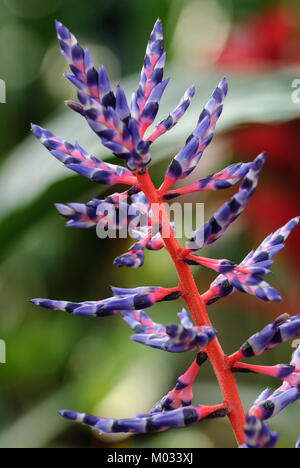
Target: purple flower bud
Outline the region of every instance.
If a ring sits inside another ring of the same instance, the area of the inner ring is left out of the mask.
[[[62,55],[69,64],[71,70],[74,75],[68,75],[68,77],[75,85],[77,87],[92,97],[100,101],[98,82],[98,74],[94,67],[88,48],[84,51],[75,38],[66,27],[57,21],[56,26],[57,33]]]
[[[243,356],[247,358],[260,355],[267,350],[272,348],[279,344],[295,338],[300,332],[300,317],[296,316],[290,317],[286,314],[276,319],[273,323],[268,325],[259,332],[255,334],[244,343],[240,349]]]
[[[109,185],[122,184],[135,185],[137,181],[136,177],[129,171],[123,167],[106,163],[89,154],[77,144],[74,146],[61,138],[56,136],[47,130],[36,125],[32,125],[32,130],[34,134],[56,159],[63,163],[67,168],[98,183]]]
[[[255,449],[262,448],[275,448],[277,442],[280,434],[271,431],[268,425],[260,420],[251,415],[247,415],[245,427],[245,444],[239,448],[251,448]]]
[[[290,386],[296,388],[299,392],[300,390],[300,344],[292,356],[292,359],[290,365],[294,367],[294,372],[289,376],[284,380],[290,385]]]
[[[176,288],[170,289],[158,287],[145,288],[136,288],[133,292],[121,294],[116,294],[119,288],[113,288],[115,296],[110,298],[98,301],[89,301],[80,303],[76,303],[65,301],[50,300],[41,298],[30,300],[35,305],[55,310],[65,311],[72,314],[82,316],[100,317],[113,315],[117,314],[120,310],[137,310],[150,307],[157,302],[176,299],[180,296],[180,292]]]
[[[211,190],[221,190],[226,189],[232,186],[245,176],[251,167],[252,163],[238,163],[227,167],[218,173],[209,176],[203,179],[199,180],[192,185],[175,190],[167,192],[164,196],[166,200],[175,198],[181,195],[200,191]]]
[[[256,405],[262,402],[267,399],[268,399],[271,394],[271,392],[270,388],[266,388],[268,389],[263,390],[256,399],[254,403],[254,405]]]
[[[122,121],[127,121],[130,117],[130,109],[129,109],[125,93],[123,89],[120,85],[117,86],[116,97],[116,111]]]
[[[146,103],[140,116],[138,121],[139,127],[139,132],[143,135],[145,131],[152,123],[155,119],[159,108],[159,103],[165,89],[170,79],[167,79],[157,84],[153,89]]]
[[[274,247],[279,246],[283,249],[284,242],[288,236],[297,225],[296,218],[290,221],[285,225],[279,229],[274,233],[267,236],[256,250],[249,253],[245,259],[243,260],[243,264],[250,265],[256,264],[269,259],[272,259],[280,250],[273,251]],[[288,230],[287,227],[289,226],[293,226],[293,229]]]
[[[106,71],[104,66],[102,65],[101,65],[98,72],[99,82],[98,80],[99,89],[100,101],[104,107],[111,107],[115,108],[116,99],[112,91],[110,82]]]
[[[242,181],[239,191],[214,214],[211,219],[195,232],[193,236],[186,244],[186,248],[192,251],[195,251],[201,249],[205,246],[213,243],[221,237],[230,225],[232,223],[241,215],[254,192],[257,185],[259,176],[263,165],[265,161],[265,154],[260,154],[251,165],[251,167]]]
[[[279,344],[295,338],[300,334],[300,315],[295,315],[297,316],[292,316],[288,318],[285,322],[281,324],[278,327],[274,336],[270,342],[267,349],[271,349]]]
[[[194,349],[206,347],[209,342],[216,336],[215,330],[211,327],[204,326],[200,327],[194,326],[190,321],[187,312],[183,308],[183,311],[177,315],[181,318],[181,325],[173,324],[169,325],[165,328],[163,325],[154,323],[143,311],[140,319],[140,314],[127,312],[123,314],[124,319],[135,332],[136,334],[130,337],[132,340],[150,347],[173,353],[183,353]]]
[[[155,98],[153,102],[151,95],[155,88],[162,83],[163,75],[163,71],[165,63],[165,55],[163,45],[163,36],[162,25],[159,19],[155,24],[148,43],[145,56],[144,63],[141,73],[139,85],[137,92],[133,94],[131,109],[132,116],[137,122],[142,136],[143,135],[148,126],[152,123],[156,115],[158,107],[155,104]]]
[[[294,353],[292,357],[291,363],[290,364],[294,366],[295,370],[299,373],[300,373],[300,344]]]
[[[266,420],[272,418],[288,406],[293,403],[300,398],[300,392],[295,388],[288,388],[280,390],[279,389],[271,395],[265,400],[258,402],[260,403],[255,402],[251,409],[249,411],[249,415],[253,416],[261,420]]]
[[[269,273],[268,267],[273,263],[273,257],[282,250],[285,241],[299,222],[299,217],[295,217],[273,234],[270,234],[255,251],[251,251],[239,265],[244,271],[237,274],[219,275],[210,286],[210,288],[203,296],[208,298],[206,303],[209,305],[220,298],[228,295],[237,290],[255,295],[259,298],[266,301],[280,301],[281,297],[279,293],[260,277],[260,275]]]
[[[125,267],[138,268],[142,266],[144,262],[144,256],[142,248],[141,250],[134,251],[130,251],[126,253],[115,259],[114,264],[115,266],[120,267]]]
[[[146,233],[144,237],[140,238],[139,242],[138,242],[131,247],[128,252],[115,259],[114,264],[115,266],[120,267],[126,266],[127,267],[138,268],[142,266],[144,262],[144,250],[146,247],[152,236],[152,230],[150,226],[150,229],[145,229]]]
[[[59,213],[64,217],[68,219],[67,226],[74,228],[84,228],[86,229],[99,227],[103,228],[108,228],[117,231],[128,230],[128,225],[135,220],[138,224],[140,217],[140,213],[137,211],[133,211],[128,204],[123,201],[126,197],[126,194],[121,194],[117,193],[108,197],[104,200],[93,199],[86,204],[78,203],[69,203],[68,205],[58,204],[55,205]]]
[[[67,410],[63,410],[59,412],[61,416],[72,421],[90,425],[92,428],[105,433],[148,433],[165,431],[170,428],[178,427],[186,427],[196,423],[203,419],[210,418],[225,417],[228,411],[220,405],[211,407],[200,405],[196,406],[189,406],[171,411],[144,415],[139,415],[135,418],[129,419],[117,420],[113,419],[96,417],[82,413],[78,413]]]
[[[153,142],[159,137],[165,133],[173,128],[184,114],[188,108],[195,93],[195,87],[193,86],[187,90],[176,108],[164,119],[157,124],[153,132],[147,139],[147,141]]]

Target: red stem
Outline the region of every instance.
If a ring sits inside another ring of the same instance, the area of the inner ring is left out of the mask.
[[[164,242],[176,268],[181,285],[182,296],[186,303],[196,325],[199,326],[205,325],[210,326],[212,325],[207,313],[204,301],[199,293],[192,274],[188,265],[182,261],[182,249],[170,226],[170,221],[167,214],[159,191],[154,186],[148,172],[142,175],[137,175],[140,189],[143,191],[149,202],[153,206],[154,218],[158,217],[163,226],[168,226],[169,236],[164,238]],[[224,404],[228,407],[229,411],[228,416],[239,446],[244,443],[244,433],[245,415],[236,384],[234,375],[228,362],[228,358],[223,351],[217,337],[209,343],[205,350],[212,364],[224,398]]]

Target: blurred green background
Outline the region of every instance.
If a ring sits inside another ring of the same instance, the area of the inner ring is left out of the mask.
[[[76,92],[62,75],[67,69],[58,49],[54,27],[54,17],[63,22],[85,46],[89,46],[96,64],[104,63],[115,83],[121,80],[129,94],[136,86],[148,37],[157,16],[163,20],[168,61],[167,73],[172,79],[162,103],[161,117],[175,105],[188,85],[195,83],[197,92],[190,110],[177,127],[154,145],[151,174],[158,186],[170,158],[182,145],[214,87],[225,73],[228,78],[230,90],[216,137],[192,179],[202,177],[232,161],[253,159],[260,150],[268,149],[268,161],[257,192],[246,214],[208,254],[238,261],[271,231],[299,213],[299,156],[300,104],[292,101],[292,81],[300,76],[300,18],[298,1],[236,0],[90,0],[86,2],[78,0],[2,0],[0,4],[0,78],[5,80],[7,88],[6,104],[0,104],[0,294],[1,300],[0,337],[7,343],[7,364],[0,367],[0,447],[233,447],[235,443],[228,421],[209,421],[190,428],[146,436],[98,436],[86,428],[66,422],[57,415],[57,409],[65,408],[118,418],[145,412],[174,385],[176,379],[193,360],[193,354],[170,355],[130,342],[128,326],[118,317],[97,320],[67,316],[61,313],[34,308],[27,300],[33,297],[62,298],[75,301],[101,299],[110,295],[109,285],[132,287],[143,285],[173,286],[178,281],[173,267],[165,252],[146,253],[145,265],[138,271],[118,270],[112,266],[113,259],[129,247],[126,241],[99,241],[94,231],[68,230],[54,208],[54,202],[87,201],[110,191],[71,174],[49,155],[30,134],[30,122],[41,124],[70,141],[78,140],[85,149],[108,160],[110,156],[80,118],[64,108],[63,101],[74,97]],[[281,312],[297,313],[299,301],[299,234],[294,234],[275,266],[272,281],[282,294],[284,303],[272,305],[238,293],[210,307],[209,311],[225,351],[231,353],[251,334]],[[280,447],[293,447],[300,432],[299,405],[286,411],[272,422],[272,428],[281,432]],[[221,398],[213,372],[208,364],[201,369],[196,386],[195,402],[217,403]],[[267,377],[238,376],[243,403],[247,409],[261,390],[277,384]],[[152,318],[165,324],[175,321],[182,303],[160,304],[151,310]],[[291,345],[287,344],[256,360],[270,365],[290,361]],[[205,201],[206,217],[227,197],[227,193],[188,197],[183,201]],[[203,292],[213,277],[212,273],[195,268],[199,289]]]

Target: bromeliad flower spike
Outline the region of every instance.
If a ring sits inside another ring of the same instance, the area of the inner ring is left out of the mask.
[[[272,432],[266,421],[300,398],[300,352],[299,347],[290,364],[279,364],[273,367],[252,365],[240,361],[260,355],[278,345],[298,336],[300,332],[300,316],[283,315],[251,337],[231,357],[224,354],[206,310],[207,305],[237,291],[251,294],[264,301],[281,301],[279,293],[262,278],[269,273],[274,258],[282,249],[286,240],[299,222],[299,218],[295,218],[266,238],[255,251],[251,251],[239,265],[227,259],[215,259],[202,257],[196,252],[218,240],[242,213],[253,195],[266,158],[263,152],[252,162],[234,164],[187,187],[173,190],[172,185],[179,179],[184,179],[196,168],[206,148],[212,140],[217,122],[221,115],[227,91],[227,82],[225,78],[220,81],[201,113],[195,128],[182,148],[170,164],[160,188],[155,188],[148,171],[152,156],[150,150],[157,139],[175,126],[188,108],[195,93],[194,86],[188,89],[176,107],[145,136],[146,132],[154,121],[169,79],[163,79],[165,56],[161,21],[157,20],[150,37],[138,86],[129,104],[122,88],[118,86],[113,90],[104,67],[95,68],[88,49],[84,50],[67,28],[57,21],[56,26],[62,55],[69,64],[71,73],[65,75],[77,89],[78,102],[68,101],[67,106],[82,116],[104,145],[128,166],[108,164],[91,155],[77,143],[72,144],[36,125],[32,126],[33,133],[57,160],[69,169],[97,183],[110,185],[122,184],[128,187],[124,192],[112,194],[103,200],[94,199],[86,203],[56,204],[57,209],[71,227],[96,228],[100,222],[104,226],[131,233],[137,242],[113,263],[118,267],[142,267],[144,260],[144,250],[168,250],[178,274],[179,282],[171,288],[147,286],[133,289],[113,288],[113,297],[92,301],[74,302],[44,299],[33,299],[34,304],[45,308],[64,311],[73,315],[97,317],[119,315],[133,331],[132,340],[159,350],[172,353],[196,353],[189,369],[179,377],[175,386],[146,414],[123,420],[108,419],[63,409],[60,414],[69,420],[86,424],[99,431],[109,433],[122,432],[139,433],[164,431],[170,428],[189,426],[207,418],[228,417],[239,446],[246,448],[270,448],[276,445],[278,434]],[[163,202],[183,194],[207,190],[225,190],[238,182],[239,189],[204,225],[199,227],[183,249],[176,238],[175,226],[170,222]],[[246,416],[241,402],[235,378],[239,371],[271,376],[282,381],[280,387],[274,392],[267,390],[260,395]],[[211,362],[223,395],[223,403],[207,406],[193,402],[193,383],[201,367],[207,359]],[[173,301],[183,297],[188,310],[179,313],[180,323],[165,325],[154,322],[144,310],[161,301]],[[215,271],[219,274],[206,292],[199,293],[190,269],[194,265],[201,265]],[[115,218],[110,214],[117,211]]]

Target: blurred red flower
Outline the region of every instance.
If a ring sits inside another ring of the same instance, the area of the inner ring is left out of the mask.
[[[241,71],[257,71],[261,68],[271,68],[282,65],[284,63],[300,63],[299,38],[299,22],[294,11],[286,7],[275,7],[264,9],[242,25],[235,26],[218,60],[218,65]]]
[[[231,142],[234,154],[238,155],[238,159],[248,160],[261,151],[267,151],[267,169],[263,186],[258,188],[256,196],[249,205],[246,213],[250,225],[254,225],[258,241],[266,234],[275,230],[290,218],[299,215],[300,179],[300,118],[292,121],[276,124],[254,124],[238,127],[229,132]],[[298,18],[298,12],[285,5],[265,9],[243,24],[235,25],[217,62],[218,67],[241,73],[251,73],[274,70],[284,67],[300,64],[300,22]],[[300,231],[298,230],[291,237],[290,243],[285,252],[285,258],[296,270],[300,271]],[[298,304],[296,296],[298,295],[291,284],[291,290],[286,292],[291,301],[288,307],[293,308],[293,302]]]

